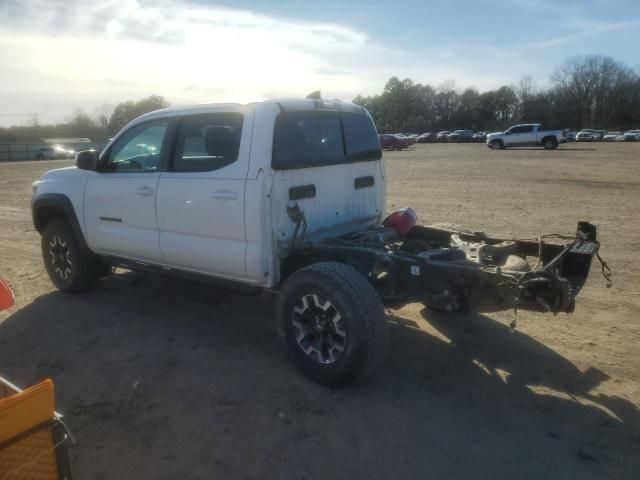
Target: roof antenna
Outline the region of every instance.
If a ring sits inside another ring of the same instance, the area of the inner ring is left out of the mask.
[[[318,90],[308,94],[305,98],[308,99],[321,100],[321,92],[322,91]]]

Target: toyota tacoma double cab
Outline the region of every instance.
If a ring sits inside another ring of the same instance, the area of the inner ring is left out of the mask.
[[[562,130],[544,130],[540,124],[522,124],[513,126],[503,132],[491,133],[486,136],[486,143],[489,148],[496,149],[504,149],[508,147],[514,147],[541,146],[548,150],[556,149],[561,143],[567,143],[566,132]]]
[[[34,183],[32,209],[34,226],[40,234],[44,265],[55,287],[66,292],[84,292],[116,267],[181,277],[189,280],[276,294],[276,330],[286,355],[308,378],[326,385],[339,386],[371,374],[384,358],[388,337],[384,306],[420,302],[443,312],[490,308],[571,312],[598,248],[595,225],[580,221],[575,237],[553,242],[551,237],[526,240],[499,239],[450,225],[418,226],[415,213],[408,207],[385,217],[385,170],[376,128],[366,109],[346,102],[304,99],[240,104],[217,104],[165,109],[143,115],[125,126],[101,152],[85,151],[76,154],[76,166],[49,171]]]

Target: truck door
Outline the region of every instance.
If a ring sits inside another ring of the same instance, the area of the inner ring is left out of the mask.
[[[521,146],[523,143],[523,132],[526,127],[524,126],[514,126],[505,132],[504,141],[505,146],[513,147],[516,146]]]
[[[160,247],[165,265],[181,269],[235,279],[246,278],[245,254],[246,250],[245,215],[245,190],[253,124],[253,112],[232,106],[224,109],[191,114],[180,119],[176,135],[175,147],[169,159],[167,171],[161,173],[158,185],[157,209],[160,234]]]
[[[167,150],[168,119],[149,121],[136,125],[125,131],[105,153],[103,166],[99,172],[91,172],[86,185],[84,200],[84,219],[87,235],[87,241],[92,250],[100,253],[153,262],[161,261],[158,226],[156,215],[156,192],[162,163]]]
[[[520,144],[522,146],[535,146],[537,141],[537,133],[538,127],[531,125],[526,125],[521,127],[522,129]]]

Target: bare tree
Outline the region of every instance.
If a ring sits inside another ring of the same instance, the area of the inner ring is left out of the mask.
[[[514,88],[518,103],[518,116],[521,122],[533,121],[532,116],[534,113],[534,109],[539,90],[532,76],[528,75],[521,78],[517,87]]]
[[[615,103],[612,99],[631,82],[636,74],[626,66],[609,57],[598,55],[591,55],[584,57],[575,57],[571,58],[557,68],[551,77],[561,101],[569,111],[573,111],[575,115],[577,128],[592,126],[601,127],[612,123],[612,113]]]
[[[107,104],[103,104],[94,110],[94,114],[95,122],[97,126],[106,130],[109,125],[109,119],[115,108],[111,105]]]

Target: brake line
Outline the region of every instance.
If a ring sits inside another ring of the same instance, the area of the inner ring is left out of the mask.
[[[601,267],[601,273],[604,278],[607,282],[606,287],[609,288],[612,286],[613,282],[612,278],[613,274],[612,269],[608,265],[606,261],[604,261],[599,252],[600,246],[600,242],[596,240],[596,257],[600,263]]]

